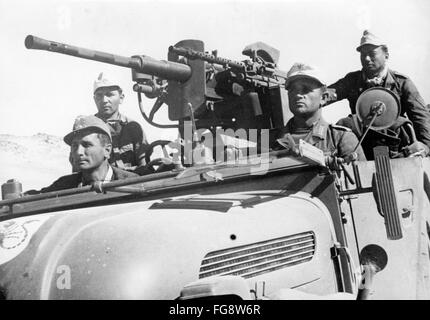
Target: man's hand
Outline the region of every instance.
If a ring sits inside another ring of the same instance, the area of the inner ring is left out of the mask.
[[[333,102],[337,101],[338,96],[337,98],[336,90],[332,88],[327,88],[326,92],[325,93],[326,95],[325,104],[329,104]]]
[[[352,162],[357,160],[358,159],[358,155],[356,152],[352,152],[344,157],[340,157],[330,156],[326,157],[326,165],[332,170],[340,171],[342,168],[343,170],[342,165],[346,164],[350,164]]]
[[[342,170],[342,166],[345,162],[343,158],[341,158],[333,156],[326,156],[325,161],[326,159],[326,166],[331,170],[337,171],[341,171]]]
[[[357,152],[351,152],[351,153],[347,155],[344,157],[343,158],[344,162],[347,164],[351,163],[352,161],[356,161],[358,160],[358,156]]]
[[[278,144],[282,146],[284,148],[292,152],[296,155],[300,155],[299,149],[295,142],[290,133],[288,133],[283,136],[283,137],[276,140]]]
[[[424,157],[429,155],[429,147],[423,143],[419,141],[417,141],[412,144],[403,148],[403,153],[404,151],[405,155],[409,157],[414,156],[422,156]]]

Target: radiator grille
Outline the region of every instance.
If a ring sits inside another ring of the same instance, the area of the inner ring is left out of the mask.
[[[302,233],[236,247],[212,252],[207,254],[203,260],[200,269],[199,278],[203,278],[218,275],[238,275],[245,278],[249,278],[291,266],[306,262],[311,260],[315,252],[315,236],[312,231]]]

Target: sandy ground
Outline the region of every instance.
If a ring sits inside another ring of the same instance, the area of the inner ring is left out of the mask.
[[[70,165],[68,161],[69,148],[62,140],[62,138],[46,134],[38,134],[31,136],[16,136],[5,134],[0,134],[0,185],[11,179],[15,179],[22,183],[24,191],[31,189],[39,189],[50,184],[60,176],[71,173]]]

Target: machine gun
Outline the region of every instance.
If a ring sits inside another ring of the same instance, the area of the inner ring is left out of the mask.
[[[276,69],[280,51],[261,42],[246,46],[242,53],[250,58],[241,62],[218,57],[216,51],[209,53],[204,51],[204,43],[199,40],[183,40],[170,47],[168,53],[168,61],[160,61],[145,55],[126,57],[87,49],[47,40],[30,35],[25,38],[25,48],[50,51],[111,64],[132,69],[133,90],[138,93],[139,106],[145,119],[153,125],[160,127],[178,127],[182,133],[184,121],[192,120],[194,130],[202,128],[210,129],[219,128],[236,130],[240,128],[246,129],[278,128],[284,125],[287,109],[283,104],[281,88],[285,84],[286,73]],[[154,115],[165,102],[168,106],[169,120],[178,121],[178,125],[163,125],[152,122]],[[147,98],[157,98],[148,116],[143,111],[141,93],[143,92]]]

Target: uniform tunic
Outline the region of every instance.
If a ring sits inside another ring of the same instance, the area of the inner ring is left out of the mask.
[[[352,153],[358,142],[358,140],[354,133],[349,129],[341,126],[330,124],[321,118],[314,123],[312,127],[304,130],[295,128],[294,126],[293,119],[290,119],[285,127],[281,131],[279,135],[280,139],[286,139],[287,134],[291,135],[297,145],[301,139],[322,150],[325,155],[330,155],[338,157],[344,157]],[[358,156],[358,160],[366,161],[366,158],[360,145],[360,147],[355,151]]]
[[[138,123],[119,113],[118,119],[110,119],[105,121],[110,129],[112,137],[112,150],[109,163],[114,166],[126,170],[133,170],[138,166],[145,164],[144,157],[148,147],[148,143],[145,135],[139,123]]]
[[[69,175],[63,176],[53,182],[50,186],[43,188],[39,191],[33,190],[28,191],[24,194],[30,195],[62,190],[80,187],[87,184],[83,181],[82,172],[77,172],[79,173],[74,173]],[[120,180],[138,176],[137,174],[123,170],[111,166],[104,181]]]

